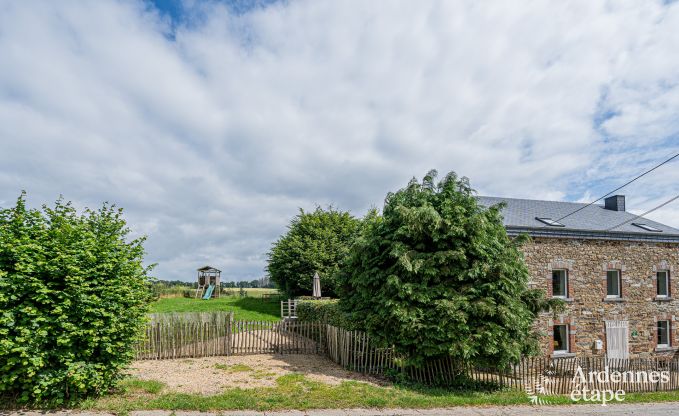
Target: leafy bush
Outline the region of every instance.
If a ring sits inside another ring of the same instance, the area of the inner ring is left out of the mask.
[[[100,393],[110,388],[119,378],[120,372],[134,357],[133,347],[145,323],[149,294],[148,268],[142,266],[144,238],[127,241],[129,231],[119,209],[106,205],[97,211],[87,210],[79,216],[70,204],[58,201],[54,208],[45,207],[41,210],[28,210],[23,193],[14,208],[0,210],[0,396],[22,403],[66,403],[88,394]]]
[[[302,300],[298,301],[296,312],[298,321],[303,322],[321,322],[346,329],[351,330],[357,329],[357,326],[350,320],[350,316],[339,308],[339,304],[336,298],[331,300]]]
[[[429,359],[449,357],[478,364],[502,365],[517,361],[522,354],[536,352],[536,344],[531,334],[532,324],[536,316],[540,295],[528,289],[529,274],[519,248],[522,239],[511,241],[503,225],[499,207],[480,207],[467,180],[450,173],[439,183],[435,183],[436,171],[431,171],[420,183],[413,179],[407,187],[387,196],[382,217],[376,216],[367,222],[363,233],[352,249],[342,273],[341,307],[362,324],[372,337],[384,345],[392,345],[411,361],[408,365],[418,365]]]
[[[149,295],[149,300],[152,302],[159,300],[163,292],[159,286],[155,284],[149,283],[147,284],[147,288]]]
[[[333,296],[337,293],[335,275],[339,268],[339,264],[345,256],[355,236],[359,229],[360,221],[346,212],[339,211],[330,206],[327,211],[318,207],[312,212],[307,212],[303,210],[293,219],[288,227],[288,231],[275,242],[268,254],[268,263],[267,270],[271,278],[286,296],[312,295],[312,280],[314,273],[318,272],[321,279],[322,294],[326,296]]]

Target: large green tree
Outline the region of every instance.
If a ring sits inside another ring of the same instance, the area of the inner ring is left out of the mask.
[[[134,357],[134,345],[143,327],[149,299],[147,268],[142,263],[144,253],[143,238],[131,240],[121,210],[108,205],[78,214],[70,204],[59,200],[54,207],[37,210],[27,209],[23,194],[14,208],[0,209],[0,401],[10,398],[19,402],[64,403],[92,393],[101,393],[112,387],[125,367]]]
[[[319,207],[309,213],[301,209],[299,214],[292,219],[288,227],[288,231],[275,242],[268,254],[268,261],[267,270],[271,278],[283,292],[290,296],[312,295],[312,277],[317,271],[321,279],[322,296],[335,296],[337,292],[336,276],[340,263],[346,255],[350,246],[360,227],[360,220],[355,218],[347,212],[337,210],[331,206],[325,210]]]
[[[506,364],[517,360],[521,354],[532,351],[535,345],[531,340],[531,327],[538,310],[544,306],[539,292],[530,291],[527,285],[529,273],[524,263],[518,244],[507,236],[498,207],[480,207],[467,179],[450,172],[441,182],[436,182],[436,171],[431,171],[420,183],[414,179],[404,188],[387,196],[382,217],[374,216],[366,223],[362,234],[353,246],[341,273],[341,307],[373,337],[385,345],[393,345],[416,365],[429,359],[451,357],[477,363]]]

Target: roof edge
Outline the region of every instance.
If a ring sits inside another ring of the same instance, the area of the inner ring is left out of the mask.
[[[559,230],[539,228],[506,226],[508,235],[515,236],[524,233],[534,237],[560,238],[581,239],[607,240],[620,241],[636,241],[666,243],[679,243],[679,234],[652,235],[648,234],[623,232],[587,230],[559,229]]]

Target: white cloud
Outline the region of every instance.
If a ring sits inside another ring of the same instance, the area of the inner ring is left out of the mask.
[[[232,279],[255,278],[263,273],[264,253],[298,208],[331,203],[360,215],[371,205],[380,205],[386,193],[433,168],[469,176],[481,193],[520,197],[584,199],[606,192],[678,148],[679,60],[675,52],[679,43],[679,5],[645,2],[537,2],[523,8],[508,3],[317,1],[288,1],[234,16],[216,2],[186,6],[202,8],[205,18],[177,27],[172,40],[168,21],[140,3],[128,1],[0,2],[0,201],[11,201],[25,188],[33,204],[53,200],[60,194],[90,207],[106,199],[125,207],[136,232],[149,233],[149,260],[159,262],[158,277],[192,279],[194,268],[207,262],[219,267]],[[627,190],[629,207],[643,211],[679,192],[676,163]],[[679,227],[679,208],[669,206],[654,216]]]

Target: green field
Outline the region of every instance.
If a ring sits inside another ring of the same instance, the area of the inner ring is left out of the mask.
[[[260,297],[264,294],[270,294],[278,293],[278,289],[262,288],[243,288],[248,297]],[[224,293],[229,291],[235,295],[238,295],[240,290],[239,288],[223,288],[222,291]]]
[[[160,287],[157,289],[161,298],[172,297],[183,297],[184,292],[188,292],[194,295],[196,289],[189,286],[174,286],[172,287]],[[273,294],[278,293],[278,289],[264,288],[245,288],[243,289],[248,297],[262,297],[263,294]],[[240,288],[223,288],[222,293],[226,296],[238,296],[240,292]]]
[[[241,297],[229,296],[206,300],[191,298],[162,298],[152,304],[150,312],[155,313],[182,312],[200,312],[223,311],[234,311],[234,319],[239,320],[266,321],[275,321],[280,320],[280,303],[278,299],[268,300],[252,297]]]

